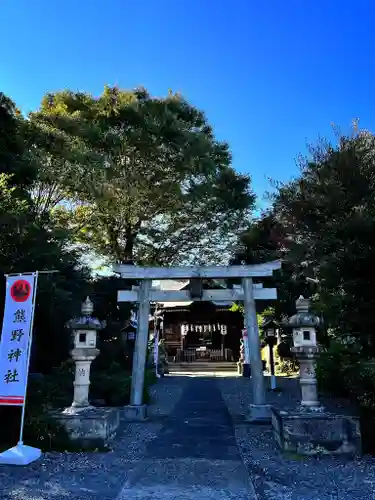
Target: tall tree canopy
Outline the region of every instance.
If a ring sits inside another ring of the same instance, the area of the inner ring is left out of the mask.
[[[239,237],[239,245],[230,264],[240,265],[243,262],[247,264],[256,264],[279,259],[283,260],[282,269],[275,272],[272,278],[262,278],[262,282],[268,282],[267,286],[277,287],[278,296],[276,301],[272,301],[273,316],[280,321],[284,320],[289,316],[295,313],[295,300],[299,295],[309,296],[311,291],[311,286],[306,280],[303,266],[290,255],[289,256],[285,244],[285,230],[277,218],[275,212],[272,207],[263,213],[260,218],[254,221],[248,229]],[[269,309],[271,303],[267,301],[260,301],[257,305],[259,313]]]
[[[114,261],[121,262],[135,260],[139,263],[176,263],[221,262],[227,260],[238,235],[247,227],[255,198],[251,190],[249,177],[235,172],[231,166],[231,156],[227,144],[216,140],[204,114],[178,95],[170,94],[164,98],[151,97],[143,88],[130,92],[108,87],[98,99],[89,94],[65,91],[47,95],[38,111],[30,116],[31,123],[38,129],[44,151],[49,160],[42,183],[46,186],[57,185],[71,204],[56,211],[61,223],[75,229],[77,240]]]
[[[290,259],[303,264],[307,275],[318,277],[321,306],[324,308],[327,320],[337,334],[356,336],[366,348],[371,348],[367,353],[375,352],[375,344],[372,332],[373,328],[375,301],[375,290],[373,286],[375,279],[375,137],[368,132],[358,132],[351,137],[341,137],[337,146],[327,143],[315,149],[311,157],[303,164],[300,176],[293,181],[280,187],[274,201],[274,209],[278,222],[284,229],[284,244]]]
[[[26,131],[28,124],[22,117],[14,102],[0,91],[0,173],[8,175],[8,184],[22,188],[28,186],[34,180],[35,174],[35,170],[28,154],[27,139],[28,135]]]
[[[65,322],[77,311],[84,296],[89,274],[80,264],[79,255],[69,247],[71,240],[69,231],[55,225],[47,209],[41,217],[37,207],[37,201],[33,196],[40,172],[43,151],[37,151],[39,136],[35,135],[30,123],[21,116],[15,105],[8,97],[0,93],[0,277],[0,312],[3,311],[5,292],[4,274],[54,270],[59,272],[52,275],[41,275],[39,280],[35,324],[35,341],[32,345],[36,352],[32,359],[32,369],[45,371],[67,358],[70,341],[69,333],[64,327]]]

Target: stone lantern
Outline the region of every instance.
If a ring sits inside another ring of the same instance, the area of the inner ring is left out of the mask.
[[[71,441],[83,449],[106,447],[114,439],[120,420],[118,409],[106,407],[93,407],[89,403],[90,370],[92,361],[98,356],[99,352],[97,348],[97,333],[106,326],[106,322],[93,317],[93,305],[88,296],[81,308],[81,316],[71,320],[66,324],[72,331],[74,346],[70,354],[75,363],[74,393],[72,405],[62,411],[57,412],[54,416],[65,429]]]
[[[318,400],[317,386],[317,382],[315,370],[315,364],[319,351],[316,338],[316,330],[320,322],[318,317],[309,312],[310,304],[310,300],[306,299],[301,296],[296,302],[296,307],[297,313],[290,318],[287,325],[292,328],[293,340],[293,346],[291,350],[296,356],[299,362],[300,368],[301,407],[301,410],[310,411],[324,411]]]
[[[67,413],[81,411],[91,407],[88,400],[90,381],[90,370],[92,361],[98,356],[99,351],[96,347],[97,341],[97,332],[106,326],[106,323],[100,321],[96,318],[91,316],[93,312],[93,305],[88,296],[81,306],[81,316],[70,321],[68,325],[73,331],[73,337],[74,347],[70,353],[75,364],[74,395],[72,405],[63,412]]]
[[[361,436],[359,418],[355,416],[345,415],[334,411],[330,412],[324,411],[323,407],[319,404],[317,392],[317,382],[315,372],[315,362],[319,352],[316,339],[316,329],[319,324],[319,318],[309,312],[310,301],[301,297],[296,302],[297,313],[290,318],[286,325],[292,328],[293,336],[293,346],[291,351],[295,353],[300,365],[300,384],[302,397],[299,407],[295,408],[290,407],[272,408],[272,424],[276,441],[282,450],[303,455],[317,455],[340,454],[355,455],[361,452]],[[289,390],[293,390],[293,381],[290,381]]]

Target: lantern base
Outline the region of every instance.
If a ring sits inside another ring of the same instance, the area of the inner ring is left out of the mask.
[[[37,460],[41,457],[42,453],[40,449],[25,445],[20,443],[15,446],[1,453],[0,454],[0,465],[13,465],[24,466],[29,464]]]
[[[54,418],[64,427],[71,441],[78,447],[83,449],[106,448],[114,439],[120,423],[120,412],[115,408],[98,407],[74,408],[70,407],[61,412],[53,413]]]
[[[280,448],[284,451],[301,455],[337,455],[341,454],[350,455],[356,455],[361,453],[361,436],[359,418],[357,417],[327,413],[300,411],[280,411],[274,408],[272,410],[272,424],[276,441]]]

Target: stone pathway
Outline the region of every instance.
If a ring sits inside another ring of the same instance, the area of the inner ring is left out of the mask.
[[[252,500],[256,498],[237,447],[231,419],[214,379],[191,378],[189,383],[181,399],[165,422],[164,426],[158,436],[147,448],[145,459],[130,476],[118,498],[133,500],[185,499]]]

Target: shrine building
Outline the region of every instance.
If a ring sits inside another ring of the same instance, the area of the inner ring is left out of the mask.
[[[166,302],[157,304],[158,315],[161,319],[160,324],[160,338],[164,339],[168,352],[168,357],[178,361],[194,361],[203,359],[209,361],[237,361],[239,356],[241,333],[243,326],[243,316],[241,312],[231,310],[234,302],[210,301],[191,301],[185,302]],[[189,280],[162,280],[153,282],[153,286],[162,290],[168,290],[181,291],[189,288]],[[226,281],[207,279],[203,281],[203,289],[207,290],[214,289],[226,289]],[[154,319],[151,320],[150,330],[154,328]]]

